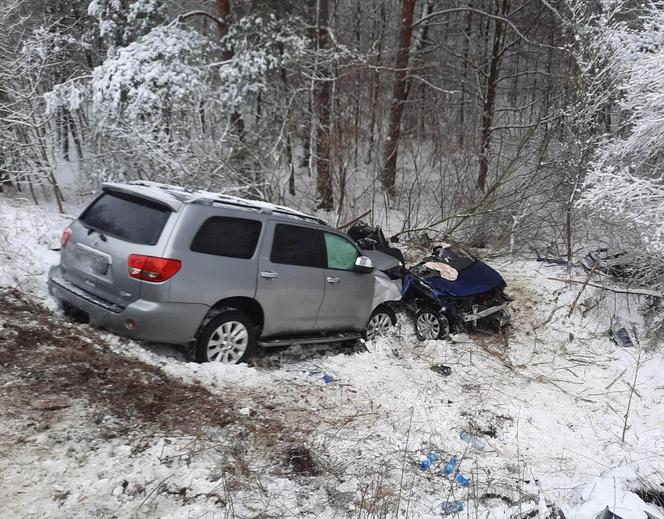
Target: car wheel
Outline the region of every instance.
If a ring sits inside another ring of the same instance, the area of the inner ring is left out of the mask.
[[[237,364],[246,360],[252,353],[255,347],[255,333],[253,324],[244,313],[236,310],[227,310],[217,315],[205,325],[197,340],[196,347],[196,361],[200,363],[207,362],[218,362],[226,364]]]
[[[390,328],[396,324],[396,317],[394,311],[386,305],[378,308],[372,313],[366,326],[365,335],[367,340],[372,340],[377,337],[386,333]]]
[[[417,312],[415,320],[415,326],[416,334],[419,340],[435,340],[443,338],[449,335],[449,323],[446,317],[433,310],[427,309],[422,309]]]

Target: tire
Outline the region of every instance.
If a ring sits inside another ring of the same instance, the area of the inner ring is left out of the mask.
[[[368,320],[365,330],[365,338],[368,340],[372,340],[377,337],[384,334],[387,330],[396,324],[396,316],[393,310],[389,306],[383,305],[375,309]]]
[[[422,341],[427,340],[436,340],[444,338],[449,335],[449,323],[446,317],[431,309],[426,308],[418,311],[415,317],[415,329],[418,339]]]
[[[236,310],[225,310],[210,320],[204,327],[196,340],[196,361],[200,363],[209,362],[218,362],[226,364],[236,364],[244,362],[255,351],[255,331],[253,323],[243,312]]]

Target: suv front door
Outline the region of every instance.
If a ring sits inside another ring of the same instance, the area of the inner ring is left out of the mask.
[[[324,258],[326,262],[325,279],[325,295],[318,315],[316,328],[321,331],[344,330],[363,330],[370,316],[372,310],[371,306],[375,287],[374,275],[370,273],[360,273],[354,271],[355,260],[362,254],[350,240],[338,234],[323,231]]]
[[[320,231],[314,228],[280,223],[272,221],[268,225],[268,233],[260,255],[256,298],[264,310],[264,319],[263,336],[303,334],[314,330],[317,316],[325,291],[325,275],[320,237]]]

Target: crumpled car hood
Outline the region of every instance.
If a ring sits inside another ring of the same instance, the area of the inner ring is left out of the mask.
[[[435,296],[446,296],[463,297],[479,295],[506,284],[500,274],[486,264],[480,261],[477,261],[459,273],[458,278],[454,281],[448,281],[441,277],[430,277],[426,279],[427,283],[431,286]]]

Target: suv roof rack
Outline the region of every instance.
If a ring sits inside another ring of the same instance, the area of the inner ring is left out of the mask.
[[[268,202],[245,199],[244,198],[201,190],[191,190],[178,186],[150,181],[142,180],[128,182],[128,185],[139,186],[144,188],[153,189],[161,195],[167,195],[184,204],[200,203],[221,204],[255,210],[267,214],[274,214],[287,216],[315,222],[322,225],[329,225],[326,221],[318,217],[301,212],[287,207],[274,204]]]

